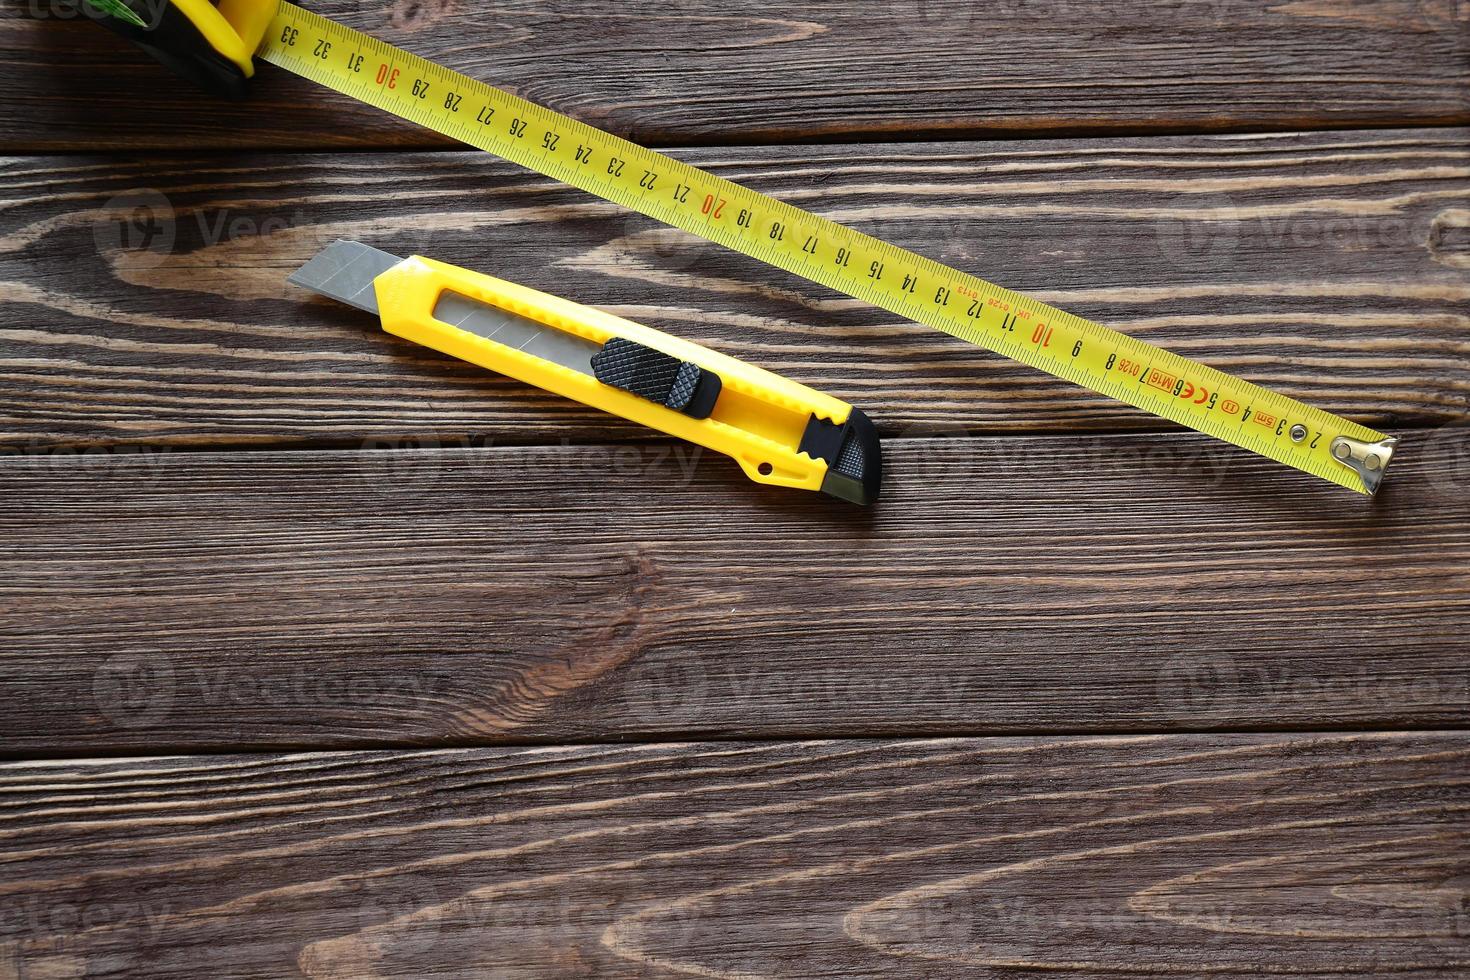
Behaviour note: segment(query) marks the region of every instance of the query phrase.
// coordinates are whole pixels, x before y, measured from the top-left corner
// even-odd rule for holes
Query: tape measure
[[[256,54],[264,60],[353,98],[753,258],[1175,422],[1359,492],[1376,491],[1398,441],[1359,425],[738,185],[468,77],[282,0]]]

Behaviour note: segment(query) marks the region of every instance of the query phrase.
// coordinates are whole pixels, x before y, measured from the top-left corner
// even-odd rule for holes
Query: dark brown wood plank
[[[1376,501],[1196,435],[890,440],[884,499],[872,510],[748,483],[728,459],[683,456],[683,444],[362,452],[138,453],[0,458],[4,578],[0,582],[0,739],[11,754],[255,746],[428,744],[699,735],[724,737],[1454,725],[1470,721],[1470,427],[1410,432]]]
[[[350,0],[319,0],[311,8],[476,77],[637,140],[668,144],[739,143],[1075,132],[1341,128],[1376,125],[1463,124],[1470,120],[1470,28],[1454,0],[1293,1],[1266,5],[1240,0],[1158,0],[1101,6],[1070,1],[979,4],[966,0],[700,3],[676,2],[632,13],[625,5],[574,0],[514,0],[493,6],[434,3],[361,4]],[[443,145],[424,132],[268,66],[261,67],[252,98],[240,104],[210,100],[80,16],[76,0],[29,0],[0,9],[0,138],[9,151],[151,147],[202,148]]]
[[[1453,980],[1470,970],[1466,734],[1374,734],[778,743],[207,757],[0,766],[5,875],[0,887],[0,977],[309,977],[318,980],[401,977],[1017,977],[1037,972],[1076,979],[1299,975],[1369,980],[1398,975]]]
[[[418,251],[584,300],[742,356],[862,405],[888,433],[1112,430],[1162,427],[1153,417],[828,291],[479,154],[12,159],[0,184],[0,386],[0,439],[17,448],[128,443],[183,445],[523,442],[637,437],[632,427],[382,334],[369,317],[285,286],[285,275],[335,236],[355,236],[404,254]],[[1332,410],[1376,425],[1442,424],[1465,416],[1470,395],[1470,237],[1470,142],[1464,129],[1381,133],[691,151],[683,155],[717,172]]]

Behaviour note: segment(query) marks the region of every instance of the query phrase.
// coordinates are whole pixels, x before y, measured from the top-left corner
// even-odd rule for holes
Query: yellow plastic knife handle
[[[823,492],[866,505],[876,500],[881,480],[881,455],[876,430],[864,414],[847,403],[747,363],[634,322],[533,289],[414,255],[377,276],[374,286],[384,331],[734,458],[751,479],[761,483]],[[717,375],[720,392],[706,418],[697,418],[584,373],[437,320],[434,312],[446,291],[521,316],[606,348],[609,341],[629,341]]]

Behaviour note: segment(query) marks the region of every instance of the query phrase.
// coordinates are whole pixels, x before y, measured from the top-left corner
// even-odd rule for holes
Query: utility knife
[[[340,240],[328,246],[289,277],[290,283],[378,315],[386,332],[731,457],[754,482],[823,493],[862,506],[876,502],[881,484],[881,452],[876,428],[863,412],[840,400],[740,360],[606,312],[513,283],[419,256],[402,258],[361,243]]]

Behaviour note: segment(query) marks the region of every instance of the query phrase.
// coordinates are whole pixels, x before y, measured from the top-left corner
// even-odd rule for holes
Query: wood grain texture
[[[1466,789],[1467,736],[1462,733],[833,742],[204,757],[0,766],[5,873],[0,891],[0,977],[307,977],[324,980],[400,977],[958,977],[1179,978],[1298,975],[1367,980],[1400,975],[1455,980],[1470,971],[1470,796]]]
[[[855,402],[889,433],[1121,430],[1163,427],[1163,421],[836,294],[477,153],[393,155],[11,159],[0,182],[0,381],[13,395],[0,406],[0,439],[18,449],[126,443],[185,445],[533,442],[638,438],[636,428],[382,334],[369,317],[287,286],[284,276],[334,237],[357,237],[405,255],[418,251],[580,299],[733,353]],[[684,151],[684,157],[737,180],[1326,408],[1379,426],[1442,425],[1466,417],[1470,397],[1470,135],[1462,129],[1378,133]]]
[[[23,0],[0,13],[0,194],[0,761],[0,964],[0,980],[76,977],[245,978],[879,977],[1098,980],[1267,976],[1461,980],[1470,965],[1470,129],[1470,31],[1462,0],[1147,0],[1121,5],[1042,0],[624,5],[606,0],[315,2],[312,8],[548,105],[934,257],[1404,437],[1386,489],[1370,502],[556,186],[434,136],[265,65],[244,104],[210,101],[77,14],[79,0]],[[338,236],[442,258],[576,298],[717,347],[850,400],[878,419],[886,440],[886,495],[872,511],[749,484],[733,464],[383,335],[366,317],[286,287],[285,274]]]
[[[741,143],[1077,132],[1343,128],[1368,125],[1463,124],[1470,120],[1470,26],[1456,0],[1287,0],[1266,5],[1242,0],[1157,0],[1107,5],[1071,0],[1015,0],[984,4],[954,0],[699,3],[675,0],[637,12],[610,0],[513,0],[493,5],[407,0],[382,5],[346,0],[318,0],[309,7],[444,64],[635,140],[665,144]],[[210,100],[77,14],[78,0],[23,0],[0,10],[0,146],[20,150],[446,145],[423,131],[352,103],[269,66],[261,68],[251,99],[237,105]]]
[[[1408,432],[1385,488],[1375,502],[1196,435],[891,440],[886,449],[884,499],[872,510],[750,483],[723,457],[685,457],[683,444],[325,452],[135,453],[0,458],[5,581],[0,582],[0,739],[11,754],[317,745],[472,744],[533,740],[1208,729],[1462,725],[1470,720],[1470,427]]]

